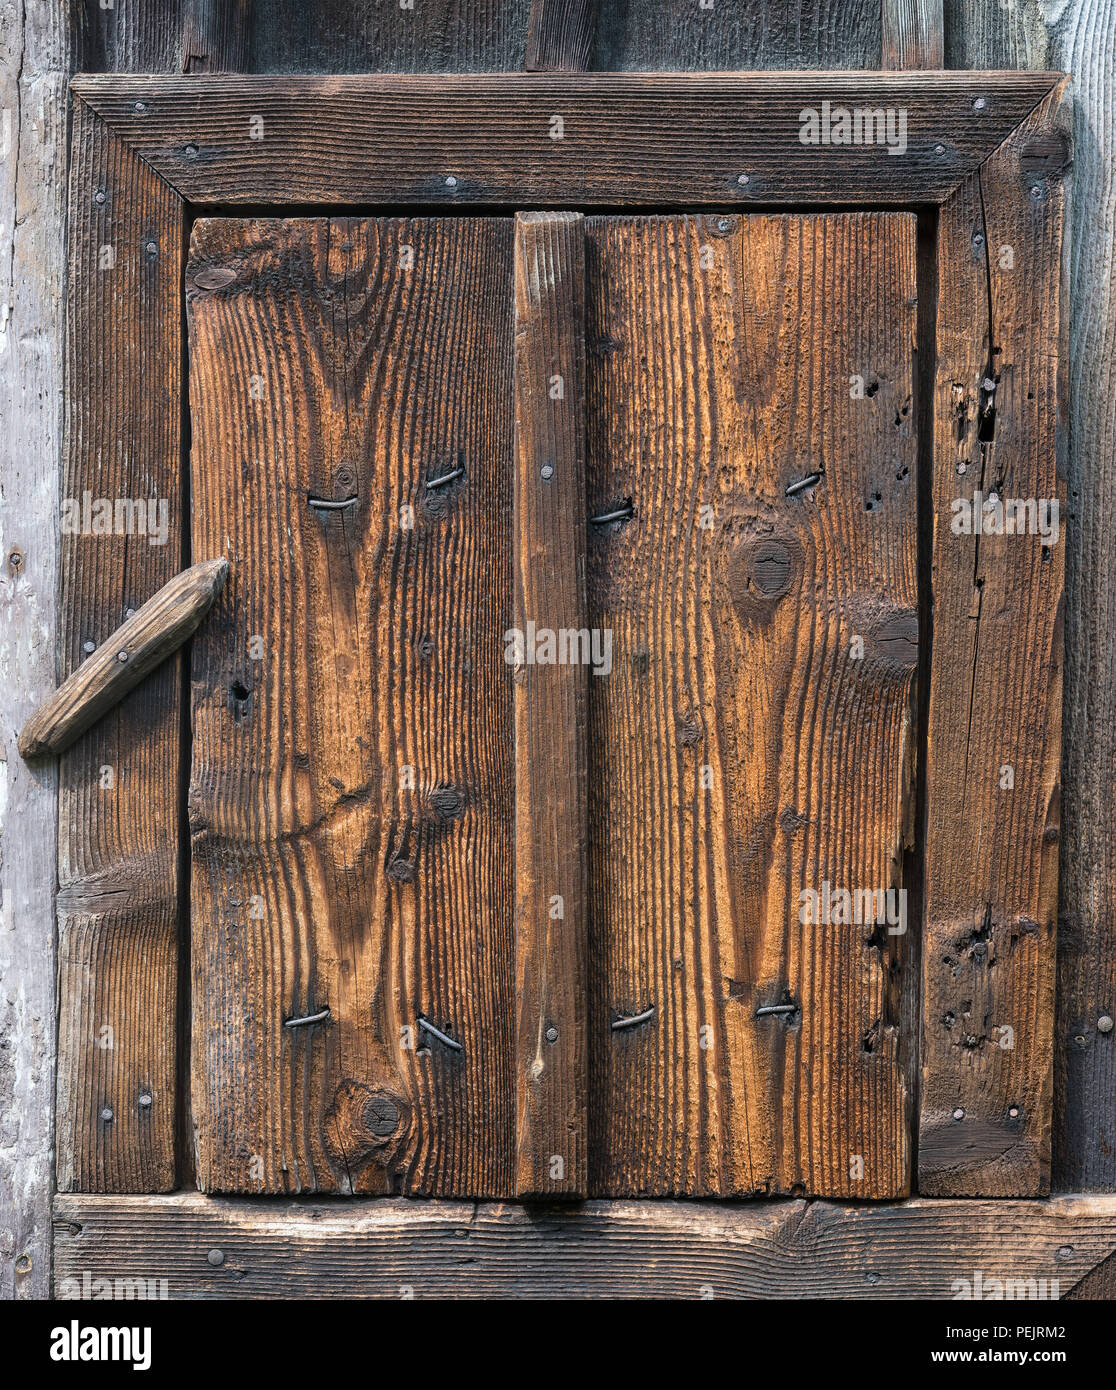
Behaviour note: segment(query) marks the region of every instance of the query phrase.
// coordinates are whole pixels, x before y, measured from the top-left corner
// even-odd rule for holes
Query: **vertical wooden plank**
[[[191,781],[193,1013],[192,1088],[199,1185],[205,1190],[386,1192],[507,1196],[514,1191],[514,984],[512,676],[502,646],[512,615],[513,222],[507,218],[197,222],[188,276],[195,559],[227,554],[232,570],[220,603],[193,647],[194,746]]]
[[[882,25],[881,68],[885,70],[920,69],[942,69],[945,65],[945,54],[943,0],[882,0]]]
[[[909,1186],[908,1042],[898,1027],[913,983],[907,936],[875,922],[803,924],[804,892],[889,892],[898,928],[912,786],[911,709],[917,638],[912,352],[915,329],[915,219],[902,215],[588,219],[588,493],[590,514],[633,513],[591,529],[588,580],[590,623],[612,632],[613,674],[590,684],[590,796],[591,1188],[596,1194],[716,1194],[793,1191],[883,1198]]]
[[[935,377],[933,631],[928,729],[923,1021],[919,1189],[928,1195],[1033,1196],[1049,1188],[1057,876],[1065,530],[1065,303],[1062,262],[1065,196],[1061,180],[1071,156],[1058,89],[940,210],[937,368]],[[996,501],[1030,508],[1018,533],[996,533]],[[979,535],[971,520],[991,506]]]
[[[528,213],[516,218],[515,541],[515,630],[510,647],[515,658],[517,961],[517,1191],[520,1196],[586,1195],[586,784],[586,690],[594,648],[585,620],[584,365],[585,275],[583,217],[572,213]]]
[[[249,46],[253,0],[186,0],[183,23],[182,54],[182,70],[187,73],[242,71],[247,69],[250,55]]]
[[[57,1178],[60,1190],[159,1192],[175,1186],[176,1064],[180,660],[176,656],[85,736],[59,763]],[[70,191],[70,285],[58,671],[60,680],[181,567],[181,277],[183,266],[182,205],[175,192],[79,101],[75,103]]]
[[[1074,0],[1059,12],[1055,52],[1058,65],[1073,74],[1074,159],[1071,222],[1070,462],[1067,490],[1071,509],[1066,544],[1066,685],[1063,766],[1063,836],[1061,854],[1052,1186],[1063,1191],[1116,1189],[1116,925],[1116,802],[1112,776],[1116,765],[1116,537],[1111,520],[1116,513],[1116,254],[1110,229],[1116,224],[1116,186],[1112,162],[1116,139],[1116,7],[1111,0]],[[1109,1261],[1108,1296],[1116,1298],[1116,1261]]]
[[[591,66],[597,21],[599,0],[531,0],[525,61],[527,71],[585,71]]]
[[[0,687],[4,692],[0,734],[0,1089],[0,1299],[50,1297],[55,1005],[54,882],[57,813],[55,767],[26,767],[17,756],[16,738],[24,719],[55,686],[57,537],[62,418],[61,359],[65,262],[67,83],[73,39],[67,7],[35,6],[8,12],[0,47],[0,422]]]

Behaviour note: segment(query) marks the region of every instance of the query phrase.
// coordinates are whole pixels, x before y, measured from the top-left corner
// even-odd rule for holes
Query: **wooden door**
[[[192,657],[192,1102],[199,1185],[207,1191],[359,1191],[474,1196],[784,1193],[885,1197],[908,1191],[917,1010],[902,877],[912,815],[914,682],[918,653],[914,431],[915,219],[906,213],[828,215],[204,220],[195,225],[188,274],[194,559],[228,555],[231,580]],[[586,634],[574,662],[536,660],[541,631]]]

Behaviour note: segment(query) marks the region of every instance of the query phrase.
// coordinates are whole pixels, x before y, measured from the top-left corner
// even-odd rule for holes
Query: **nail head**
[[[551,1026],[546,1029],[545,1037],[547,1041],[554,1044],[558,1039],[559,1034],[557,1027]]]
[[[542,479],[547,480],[551,479],[554,473],[554,469],[552,465],[546,464],[540,468],[540,475]]]
[[[1098,1031],[1104,1034],[1112,1033],[1114,1026],[1114,1020],[1110,1015],[1104,1014],[1098,1020],[1097,1025]]]
[[[213,1266],[219,1266],[223,1264],[225,1259],[223,1251],[215,1248],[209,1250],[207,1257],[208,1263]]]

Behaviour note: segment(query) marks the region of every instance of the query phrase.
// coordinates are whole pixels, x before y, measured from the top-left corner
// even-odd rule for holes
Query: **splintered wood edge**
[[[485,1202],[380,1199],[342,1203],[263,1201],[181,1193],[168,1196],[94,1196],[61,1193],[54,1199],[56,1298],[90,1298],[89,1283],[120,1278],[166,1280],[166,1296],[174,1299],[349,1298],[398,1298],[401,1285],[412,1286],[416,1297],[701,1298],[707,1288],[718,1298],[954,1299],[972,1295],[974,1283],[1042,1281],[1046,1297],[1064,1297],[1110,1256],[1116,1244],[1116,1195],[1077,1194],[1042,1200],[925,1200],[866,1205],[792,1199],[741,1204],[594,1200],[564,1210]]]
[[[200,563],[174,577],[123,624],[75,670],[27,722],[18,739],[18,751],[25,761],[61,753],[190,637],[206,615],[223,586],[229,569],[229,560],[222,558]]]

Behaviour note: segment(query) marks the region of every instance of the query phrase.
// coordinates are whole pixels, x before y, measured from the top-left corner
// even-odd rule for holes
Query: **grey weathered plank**
[[[58,941],[59,971],[57,1178],[61,1190],[167,1190],[176,1182],[178,936],[179,720],[180,659],[174,656],[60,760]],[[66,534],[62,548],[58,675],[64,680],[120,623],[181,569],[182,408],[180,287],[183,264],[182,204],[171,188],[80,101],[75,104],[70,193],[70,297],[64,498],[153,499],[166,512],[165,544],[143,534]]]
[[[885,69],[940,69],[944,67],[944,25],[942,0],[882,0],[882,19],[881,67]]]
[[[55,602],[62,397],[61,334],[65,254],[66,86],[71,58],[70,9],[64,5],[9,6],[0,25],[0,691],[0,1115],[0,1299],[47,1297],[50,1289],[53,1082],[55,1039],[54,871],[56,859],[56,774],[54,768],[30,769],[16,755],[16,735],[25,717],[55,685]]]
[[[585,252],[583,216],[575,213],[530,213],[517,216],[515,250],[516,357],[515,390],[515,625],[522,637],[515,674],[517,1195],[583,1196],[587,1191],[587,904],[586,900],[587,764],[586,730],[590,648],[581,650],[581,633],[588,634],[585,610]],[[562,644],[559,663],[536,664],[533,635],[542,630]]]
[[[843,1205],[795,1200],[728,1205],[645,1201],[591,1201],[572,1208],[447,1202],[273,1203],[183,1194],[149,1198],[59,1196],[56,1200],[56,1296],[80,1298],[84,1278],[167,1279],[169,1297],[177,1299],[344,1298],[733,1298],[954,1299],[963,1279],[1046,1280],[1046,1296],[1067,1291],[1110,1255],[1116,1243],[1116,1196],[1077,1196],[1038,1201],[912,1201],[891,1205]]]
[[[205,203],[419,202],[448,207],[487,202],[558,206],[823,202],[896,205],[940,200],[980,163],[1057,82],[1057,74],[924,74],[909,73],[563,74],[319,78],[199,77],[190,79],[81,77],[74,87],[136,152],[188,200]],[[906,119],[905,153],[892,157],[882,128],[873,144],[804,143],[800,137],[825,101],[840,107],[902,111]],[[262,119],[262,138],[251,139],[250,115]]]
[[[1063,617],[1067,302],[1063,284],[1062,243],[1070,143],[1059,93],[1054,93],[940,212],[933,488],[933,636],[927,750],[919,1191],[939,1195],[1020,1196],[1049,1190],[1050,1159]],[[955,509],[967,502],[976,510],[994,496],[1055,505],[1061,511],[1048,535],[956,533]]]

